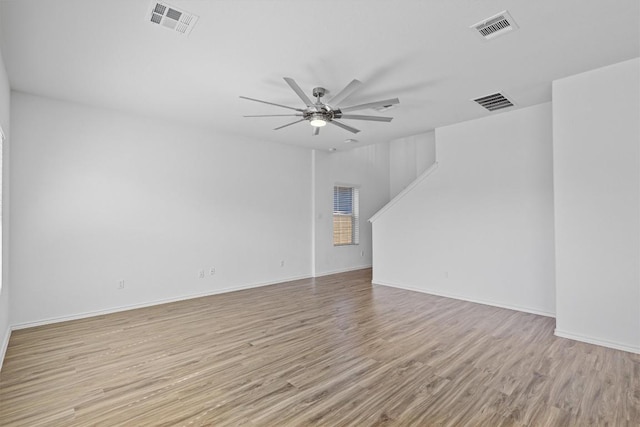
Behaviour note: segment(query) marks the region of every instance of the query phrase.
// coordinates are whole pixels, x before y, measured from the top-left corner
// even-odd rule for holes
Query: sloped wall
[[[436,129],[437,169],[373,222],[373,282],[547,315],[554,315],[554,251],[551,105],[548,103]]]

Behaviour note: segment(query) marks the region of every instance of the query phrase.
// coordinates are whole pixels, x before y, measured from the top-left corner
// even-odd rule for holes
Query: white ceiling
[[[185,122],[227,133],[309,147],[346,149],[345,138],[358,138],[360,145],[387,141],[490,114],[469,99],[503,90],[520,108],[551,100],[551,81],[640,55],[640,2],[636,0],[512,0],[508,1],[488,0],[169,0],[170,4],[201,17],[190,35],[184,36],[146,21],[149,0],[3,0],[0,4],[3,56],[13,90]],[[289,110],[239,99],[242,95],[302,108],[302,102],[283,80],[283,76],[293,77],[309,96],[314,86],[323,86],[335,94],[355,77],[366,84],[345,103],[354,104],[399,96],[400,105],[382,114],[369,109],[356,113],[394,116],[392,123],[343,121],[362,130],[357,136],[334,126],[323,127],[320,136],[311,136],[311,127],[304,122],[274,132],[273,128],[289,122],[289,118],[242,118],[246,114],[286,114]],[[507,8],[521,29],[489,41],[483,40],[467,27]]]

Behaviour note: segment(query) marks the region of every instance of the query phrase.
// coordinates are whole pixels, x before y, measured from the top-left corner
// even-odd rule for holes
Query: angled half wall
[[[437,169],[428,171],[430,175],[405,192],[392,206],[373,218],[373,283],[393,286],[551,316],[555,315],[551,104],[547,103],[436,129]]]

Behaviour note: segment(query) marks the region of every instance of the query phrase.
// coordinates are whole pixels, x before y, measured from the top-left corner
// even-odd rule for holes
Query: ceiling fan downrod
[[[326,93],[326,89],[322,87],[315,87],[312,92],[313,96],[317,98],[317,104],[322,104],[320,100]]]

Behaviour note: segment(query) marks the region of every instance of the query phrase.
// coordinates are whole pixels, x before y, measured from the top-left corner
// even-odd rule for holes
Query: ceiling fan
[[[340,107],[340,104],[356,91],[363,83],[355,79],[326,103],[322,98],[327,92],[326,88],[318,87],[314,88],[312,92],[315,102],[309,98],[292,78],[284,77],[285,81],[305,104],[306,108],[297,108],[243,96],[240,98],[285,108],[296,111],[296,114],[254,115],[247,115],[243,117],[302,117],[295,121],[278,127],[273,130],[278,130],[303,121],[308,121],[313,128],[313,135],[318,135],[321,128],[328,123],[354,133],[360,132],[360,130],[336,120],[338,119],[365,120],[370,121],[389,122],[394,118],[367,115],[343,114],[348,112],[370,108],[387,108],[399,103],[400,99],[396,98],[344,107]]]

